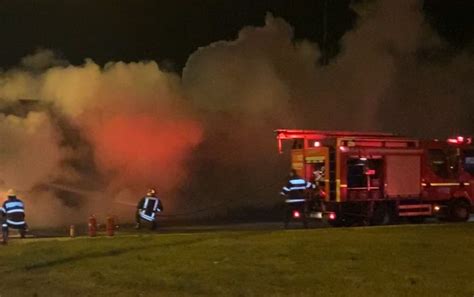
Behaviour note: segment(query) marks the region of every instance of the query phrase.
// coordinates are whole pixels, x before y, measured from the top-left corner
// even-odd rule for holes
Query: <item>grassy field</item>
[[[375,296],[443,296],[474,297],[474,223],[453,225],[410,225],[370,228],[287,230],[221,231],[171,234],[147,233],[119,235],[113,238],[13,239],[9,246],[0,246],[0,297],[21,296]]]

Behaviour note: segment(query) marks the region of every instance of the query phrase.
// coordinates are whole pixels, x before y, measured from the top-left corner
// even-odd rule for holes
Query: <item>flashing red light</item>
[[[376,173],[375,169],[369,169],[365,171],[365,174],[368,175],[375,175]]]
[[[339,148],[341,152],[347,152],[348,150],[349,149],[345,146],[340,146]]]
[[[469,137],[458,136],[454,138],[448,138],[447,141],[448,143],[455,144],[470,144],[472,143],[472,139],[473,138]]]
[[[300,212],[295,210],[294,212],[293,210],[293,217],[296,218],[300,218]]]
[[[318,141],[315,141],[314,143],[314,147],[320,147],[321,145],[322,144]]]
[[[449,143],[456,144],[458,143],[458,140],[454,138],[450,138],[446,141]]]
[[[336,218],[336,214],[332,212],[329,214],[329,219],[331,220],[335,220]]]

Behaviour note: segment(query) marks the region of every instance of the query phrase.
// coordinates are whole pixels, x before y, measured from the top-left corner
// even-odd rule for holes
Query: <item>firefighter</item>
[[[7,200],[5,201],[0,209],[0,213],[2,216],[2,231],[3,239],[2,244],[7,244],[9,232],[9,228],[18,229],[20,233],[21,238],[24,238],[27,230],[27,225],[25,221],[25,217],[24,204],[21,200],[17,198],[16,194],[13,189],[9,189],[7,193]]]
[[[324,191],[324,187],[325,183],[324,179],[325,175],[325,168],[326,167],[322,166],[321,167],[313,172],[313,181],[314,179],[313,191],[311,197],[311,203],[310,208],[313,210],[317,210],[324,211],[324,206],[323,201],[322,201],[326,194]]]
[[[157,197],[155,189],[149,189],[145,197],[140,200],[137,206],[136,219],[136,229],[139,229],[141,226],[141,221],[143,220],[151,223],[151,228],[152,230],[156,229],[156,214],[164,210],[163,206],[159,198]]]
[[[286,197],[285,202],[285,211],[284,224],[286,229],[290,220],[296,211],[301,217],[303,221],[304,226],[307,227],[306,208],[305,210],[306,202],[306,190],[313,189],[314,185],[311,183],[306,181],[302,178],[298,176],[295,170],[292,170],[289,175],[289,179],[287,185],[283,187],[280,194]]]
[[[326,167],[322,166],[321,167],[313,172],[314,179],[316,187],[320,186],[323,182],[324,183],[325,172],[325,168]]]

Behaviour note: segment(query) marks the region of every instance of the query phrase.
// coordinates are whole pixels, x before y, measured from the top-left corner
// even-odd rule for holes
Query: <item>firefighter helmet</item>
[[[7,196],[10,197],[15,197],[16,195],[15,191],[13,189],[9,189],[7,192]]]

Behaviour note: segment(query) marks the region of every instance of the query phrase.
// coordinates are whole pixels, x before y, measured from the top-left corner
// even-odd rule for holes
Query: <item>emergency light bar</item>
[[[470,137],[459,136],[452,138],[448,138],[447,141],[448,143],[453,144],[471,144],[472,142],[472,138]]]
[[[312,140],[316,140],[314,144],[317,147],[321,145],[320,141],[327,138],[336,137],[365,137],[369,138],[384,137],[396,137],[397,135],[391,133],[373,132],[364,132],[342,131],[335,131],[313,130],[307,130],[285,129],[277,129],[273,131],[275,132],[278,143],[278,147],[279,153],[282,153],[282,140],[292,140],[297,139]]]

